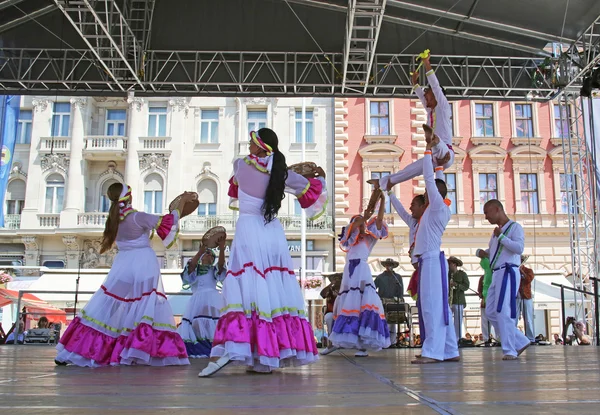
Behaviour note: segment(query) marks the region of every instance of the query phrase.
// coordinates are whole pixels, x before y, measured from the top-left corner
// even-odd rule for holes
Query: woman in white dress
[[[188,356],[192,358],[209,358],[217,322],[221,314],[221,310],[225,305],[222,295],[217,289],[217,282],[222,282],[226,276],[225,255],[225,236],[219,240],[219,252],[218,261],[215,266],[216,253],[202,245],[197,253],[186,265],[181,275],[185,290],[190,286],[193,293],[186,307],[178,332],[184,340]]]
[[[106,223],[100,252],[110,251],[115,241],[119,250],[105,281],[75,319],[70,324],[57,345],[58,354],[55,360],[57,364],[70,364],[93,367],[111,365],[128,365],[137,364],[157,366],[189,364],[184,342],[176,330],[175,321],[164,291],[157,257],[150,244],[151,233],[156,233],[167,247],[173,246],[177,235],[180,213],[185,203],[193,198],[193,193],[183,195],[179,208],[166,215],[160,216],[135,211],[132,207],[131,187],[116,182],[108,188],[107,195],[112,202]]]
[[[229,258],[229,267],[222,291],[226,304],[223,314],[218,323],[211,354],[211,362],[198,376],[210,376],[232,361],[247,366],[251,371],[269,373],[274,369],[292,365],[302,365],[312,363],[319,358],[312,328],[306,314],[302,293],[295,274],[285,234],[277,215],[286,191],[297,197],[301,207],[307,210],[307,218],[316,218],[325,211],[327,196],[323,171],[319,171],[320,177],[307,178],[288,170],[285,157],[278,149],[278,138],[274,131],[264,127],[257,132],[251,132],[250,155],[234,161],[234,174],[230,181],[229,193],[234,203],[239,199],[239,216]]]

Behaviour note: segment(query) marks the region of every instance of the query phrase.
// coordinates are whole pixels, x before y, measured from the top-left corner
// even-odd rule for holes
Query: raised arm
[[[419,72],[415,71],[412,75],[412,83],[414,87],[415,92],[424,107],[428,106],[427,105],[424,95],[423,90],[419,84],[418,81]]]
[[[306,178],[301,175],[294,172],[288,169],[288,177],[286,181],[286,187],[285,191],[296,196],[301,207],[306,210],[308,219],[314,220],[321,216],[325,211],[328,198],[325,177],[321,176],[312,178]]]
[[[220,276],[225,270],[225,245],[226,237],[224,236],[219,239],[218,243],[219,251],[219,255],[217,265],[217,269]]]
[[[442,104],[443,105],[448,105],[447,99],[442,90],[434,71],[431,66],[429,57],[425,58],[427,59],[423,59],[423,61],[426,71],[427,80],[430,87],[437,101],[438,105]]]
[[[383,225],[383,221],[385,212],[385,196],[383,192],[381,192],[381,197],[379,211],[376,220],[376,224],[377,230],[381,230]]]
[[[520,255],[524,252],[524,242],[525,240],[524,231],[521,225],[516,222],[512,227],[510,232],[508,232],[508,235],[501,234],[498,238],[499,238],[499,243],[503,245],[505,249],[507,249],[515,254]]]
[[[423,159],[423,174],[425,182],[427,192],[427,196],[429,203],[429,208],[436,209],[447,208],[442,197],[437,188],[435,181],[435,176],[432,158],[432,153],[428,143],[428,150],[425,151]]]
[[[398,199],[393,192],[394,191],[389,191],[388,193],[392,205],[403,221],[410,227],[412,226],[414,219],[410,213],[406,211],[406,210]]]

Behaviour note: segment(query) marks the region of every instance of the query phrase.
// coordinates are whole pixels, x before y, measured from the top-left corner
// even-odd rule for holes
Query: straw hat
[[[331,273],[322,273],[322,276],[326,277],[331,283],[333,283],[337,281],[342,279],[343,273],[341,272],[335,272]]]
[[[448,258],[448,262],[451,262],[455,264],[459,267],[462,267],[463,265],[463,261],[454,256],[452,256]]]
[[[523,265],[528,260],[530,256],[528,255],[521,255],[521,265]]]
[[[386,260],[382,261],[381,260],[381,265],[385,267],[389,265],[392,269],[397,267],[399,266],[399,262],[394,260],[391,258],[387,258]]]

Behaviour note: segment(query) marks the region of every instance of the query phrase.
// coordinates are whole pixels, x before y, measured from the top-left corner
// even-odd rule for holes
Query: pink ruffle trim
[[[167,214],[163,216],[161,222],[159,226],[156,230],[157,235],[161,238],[160,239],[164,241],[170,233],[175,222],[175,218],[174,218],[173,214]]]
[[[310,185],[308,189],[305,194],[298,198],[301,208],[305,209],[313,205],[319,198],[323,190],[323,184],[319,179],[315,178],[308,178]]]
[[[303,351],[314,355],[318,355],[314,334],[309,322],[296,316],[292,316],[288,314],[274,317],[271,322],[260,319],[256,311],[252,311],[252,315],[249,319],[243,312],[229,312],[219,319],[213,341],[213,346],[230,342],[250,344],[252,349],[260,356],[275,358],[280,358],[280,350],[288,350]]]
[[[126,336],[111,337],[81,323],[80,317],[76,317],[71,323],[59,341],[67,351],[78,354],[84,358],[92,360],[99,365],[120,364],[121,354],[124,349],[133,349],[141,351],[155,358],[166,358],[170,357],[187,358],[185,345],[179,334],[174,332],[156,330],[146,323],[141,323],[131,332]]]
[[[239,187],[237,183],[235,182],[235,178],[233,177],[231,177],[229,181],[230,187],[229,185],[228,196],[237,199],[238,197],[238,193]]]

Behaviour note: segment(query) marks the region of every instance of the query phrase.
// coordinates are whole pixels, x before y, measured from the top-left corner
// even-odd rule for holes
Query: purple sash
[[[494,272],[503,268],[505,269],[501,286],[497,308],[497,312],[500,313],[502,309],[507,287],[508,281],[508,277],[510,277],[511,288],[510,295],[511,318],[515,319],[517,315],[516,310],[516,301],[517,291],[516,274],[514,268],[519,268],[519,265],[507,263],[499,268],[494,269]]]

